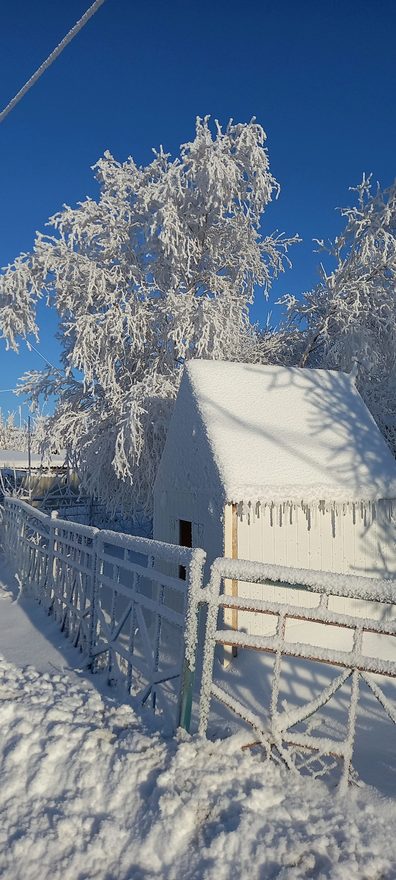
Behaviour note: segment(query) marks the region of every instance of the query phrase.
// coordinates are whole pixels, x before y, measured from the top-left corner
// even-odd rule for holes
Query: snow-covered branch
[[[37,234],[33,253],[19,257],[0,277],[0,327],[9,347],[17,348],[19,339],[37,333],[36,306],[41,296],[58,309],[64,373],[29,374],[24,387],[34,399],[56,393],[59,401],[50,434],[76,458],[85,489],[105,501],[110,509],[127,509],[129,515],[150,512],[152,487],[184,361],[192,357],[262,360],[264,343],[250,323],[248,309],[258,286],[267,294],[273,279],[289,264],[288,249],[296,239],[261,232],[262,213],[279,188],[270,172],[263,128],[253,120],[247,124],[229,123],[224,131],[217,122],[213,133],[207,118],[197,120],[194,140],[181,146],[179,157],[173,159],[160,148],[147,166],[138,167],[131,158],[119,163],[107,151],[94,168],[101,191],[97,200],[88,198],[73,208],[66,206],[49,221],[52,235]]]
[[[305,294],[302,301],[290,296],[283,300],[289,319],[287,330],[293,335],[295,360],[301,365],[320,366],[350,371],[355,363],[357,385],[371,411],[396,452],[396,182],[387,190],[383,191],[378,187],[373,191],[370,178],[363,177],[361,184],[353,190],[357,193],[357,204],[340,212],[346,219],[345,229],[330,247],[318,242],[319,247],[328,250],[337,261],[335,269],[329,273],[321,266],[321,281],[314,290]]]

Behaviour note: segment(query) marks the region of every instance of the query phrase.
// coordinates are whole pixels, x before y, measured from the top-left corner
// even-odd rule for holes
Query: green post
[[[194,678],[194,673],[189,666],[187,660],[184,661],[181,694],[179,718],[179,726],[188,732],[190,729],[192,709]]]

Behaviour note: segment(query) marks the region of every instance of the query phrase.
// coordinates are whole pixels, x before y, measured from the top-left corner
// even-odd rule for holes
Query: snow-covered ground
[[[138,880],[149,878],[215,880],[238,878],[293,880],[311,877],[335,880],[381,880],[396,877],[396,802],[381,796],[371,788],[351,789],[344,798],[318,781],[302,779],[241,749],[238,735],[215,743],[194,738],[163,739],[149,722],[137,717],[130,706],[118,704],[114,697],[96,689],[101,677],[86,677],[81,669],[81,655],[70,646],[41,608],[27,598],[18,599],[6,585],[0,594],[0,671],[0,743],[0,875],[8,880]]]
[[[112,705],[83,683],[72,683],[68,675],[40,673],[31,666],[22,670],[2,660],[0,702],[2,741],[0,798],[2,817],[0,869],[8,880],[98,878],[119,880],[150,877],[173,878],[291,878],[389,878],[396,875],[395,804],[381,799],[370,790],[352,790],[346,798],[335,797],[322,783],[293,778],[289,773],[240,751],[237,740],[214,743],[193,740],[163,741],[158,734],[145,727],[129,707]]]

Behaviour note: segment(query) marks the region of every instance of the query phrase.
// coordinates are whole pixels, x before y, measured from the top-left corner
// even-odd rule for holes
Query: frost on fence
[[[35,596],[45,603],[48,597],[50,574],[50,539],[51,519],[38,511],[34,510],[29,504],[4,497],[3,530],[3,543],[4,551],[12,568],[16,571],[19,580],[22,585],[29,584],[29,588]]]
[[[292,569],[258,563],[220,559],[213,564],[210,584],[202,596],[208,607],[200,706],[200,734],[206,734],[209,722],[214,735],[241,724],[247,732],[246,745],[261,745],[268,755],[283,763],[294,772],[308,772],[318,777],[332,771],[341,772],[340,784],[345,787],[354,776],[353,760],[358,712],[363,698],[372,708],[373,696],[389,720],[396,723],[396,704],[391,693],[396,674],[396,653],[394,645],[396,633],[396,584],[391,581]],[[227,581],[264,585],[262,595],[274,593],[276,599],[255,598],[253,588],[242,597],[227,595]],[[266,623],[260,635],[250,622],[258,617]],[[300,604],[302,586],[311,594],[306,608]],[[340,608],[341,597],[346,597],[343,611],[333,609],[335,595]],[[297,604],[290,603],[290,589],[296,589]],[[231,662],[230,647],[238,655]],[[216,702],[216,712],[211,711],[212,700]],[[317,605],[313,606],[311,601],[316,594]],[[373,740],[373,754],[377,746]]]
[[[128,692],[142,704],[150,706],[154,710],[159,709],[173,729],[178,722],[184,670],[185,643],[184,636],[188,594],[201,586],[203,565],[205,557],[203,551],[178,547],[151,540],[122,535],[101,530],[97,538],[96,606],[96,622],[92,655],[97,668],[106,667],[110,681],[124,684]],[[186,571],[186,578],[180,576],[180,565]]]
[[[5,497],[4,502],[4,549],[22,585],[53,615],[66,635],[85,653],[89,653],[90,625],[95,565],[95,541],[96,529],[50,517],[23,501]]]
[[[52,570],[52,582],[49,600],[49,606],[61,628],[68,636],[75,646],[79,646],[84,653],[90,653],[92,615],[94,614],[93,599],[95,568],[95,544],[96,530],[91,527],[55,519],[51,519],[51,535],[52,541],[50,559]]]
[[[185,657],[185,633],[188,596],[197,597],[202,586],[202,576],[205,552],[102,530],[50,517],[19,500],[5,497],[4,502],[4,549],[23,586],[53,615],[66,635],[83,651],[92,669],[105,672],[110,683],[120,686],[139,703],[161,713],[173,730],[177,726],[182,711],[187,721],[194,669],[194,657],[190,649],[197,637],[189,639],[190,653]],[[187,631],[192,633],[196,624],[193,612]]]

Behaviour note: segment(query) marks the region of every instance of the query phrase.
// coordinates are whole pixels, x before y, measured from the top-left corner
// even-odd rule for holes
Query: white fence
[[[185,548],[89,527],[47,516],[21,500],[5,497],[3,511],[3,547],[21,582],[55,618],[65,632],[84,653],[92,670],[106,670],[109,681],[122,685],[140,704],[158,710],[173,729],[179,724],[189,730],[194,696],[194,674],[198,654],[203,656],[201,691],[197,702],[200,734],[206,736],[213,700],[255,734],[246,745],[261,745],[267,753],[296,772],[305,768],[319,776],[335,763],[342,766],[341,786],[350,781],[361,684],[368,688],[387,717],[396,724],[396,705],[386,692],[387,683],[396,679],[396,581],[308,571],[229,559],[217,559],[212,566],[209,585],[203,587],[204,550]],[[260,696],[258,709],[242,700],[241,689],[230,652],[244,654],[246,650],[273,655],[269,692]],[[286,663],[311,664],[317,686],[308,698],[286,705],[281,695]],[[343,733],[338,725],[323,735],[313,720],[337,696],[347,708]],[[238,582],[267,585],[273,600],[238,597]],[[273,621],[273,632],[257,635],[257,626],[248,622],[259,614]],[[248,688],[264,674],[258,664],[243,683]],[[317,595],[317,605],[312,607],[312,594],[306,608],[301,605],[301,590]],[[326,683],[317,672],[318,667],[330,670]],[[199,633],[199,606],[207,608]],[[289,601],[295,589],[298,602]],[[227,679],[227,663],[232,671]],[[345,633],[344,644],[339,634]]]
[[[217,559],[212,567],[210,583],[201,596],[208,608],[204,644],[204,657],[199,712],[199,733],[206,736],[211,703],[215,699],[254,732],[254,739],[246,745],[260,745],[271,755],[295,772],[307,767],[315,775],[321,775],[341,763],[341,789],[351,780],[360,684],[363,680],[391,721],[396,724],[396,704],[385,695],[382,684],[396,677],[396,582],[294,569],[230,559]],[[216,683],[215,646],[224,646],[235,653],[243,648],[274,655],[267,705],[263,714],[253,710],[238,695],[239,681],[225,675]],[[305,662],[305,675],[309,675],[309,666],[316,671],[310,682],[317,676],[318,664],[325,664],[332,668],[328,683],[316,690],[315,695],[306,701],[294,700],[294,705],[281,700],[283,662],[290,658]],[[310,721],[342,690],[347,712],[344,732],[339,725],[322,737],[316,721],[311,732]],[[276,602],[238,597],[236,586],[240,581],[278,587]],[[272,634],[255,635],[249,632],[249,619],[254,615],[264,615],[274,621]],[[318,595],[317,607],[302,607],[300,603],[290,604],[290,587],[301,597],[301,588]],[[348,614],[330,609],[340,603],[340,597],[348,599]],[[256,682],[264,675],[257,664],[254,670]],[[345,647],[340,638],[340,628],[345,634]],[[337,631],[337,650],[331,646]],[[231,582],[233,595],[229,595]]]
[[[189,669],[184,667],[186,617],[188,597],[200,593],[205,555],[200,549],[192,550],[94,528],[48,516],[17,499],[4,497],[3,540],[5,553],[21,582],[60,624],[61,628],[84,653],[91,668],[106,671],[110,682],[120,684],[142,704],[150,702],[152,709],[159,708],[174,728],[181,720],[187,725],[189,707],[182,704],[182,682],[186,682],[188,691]],[[184,568],[185,578],[178,577],[180,565]]]

